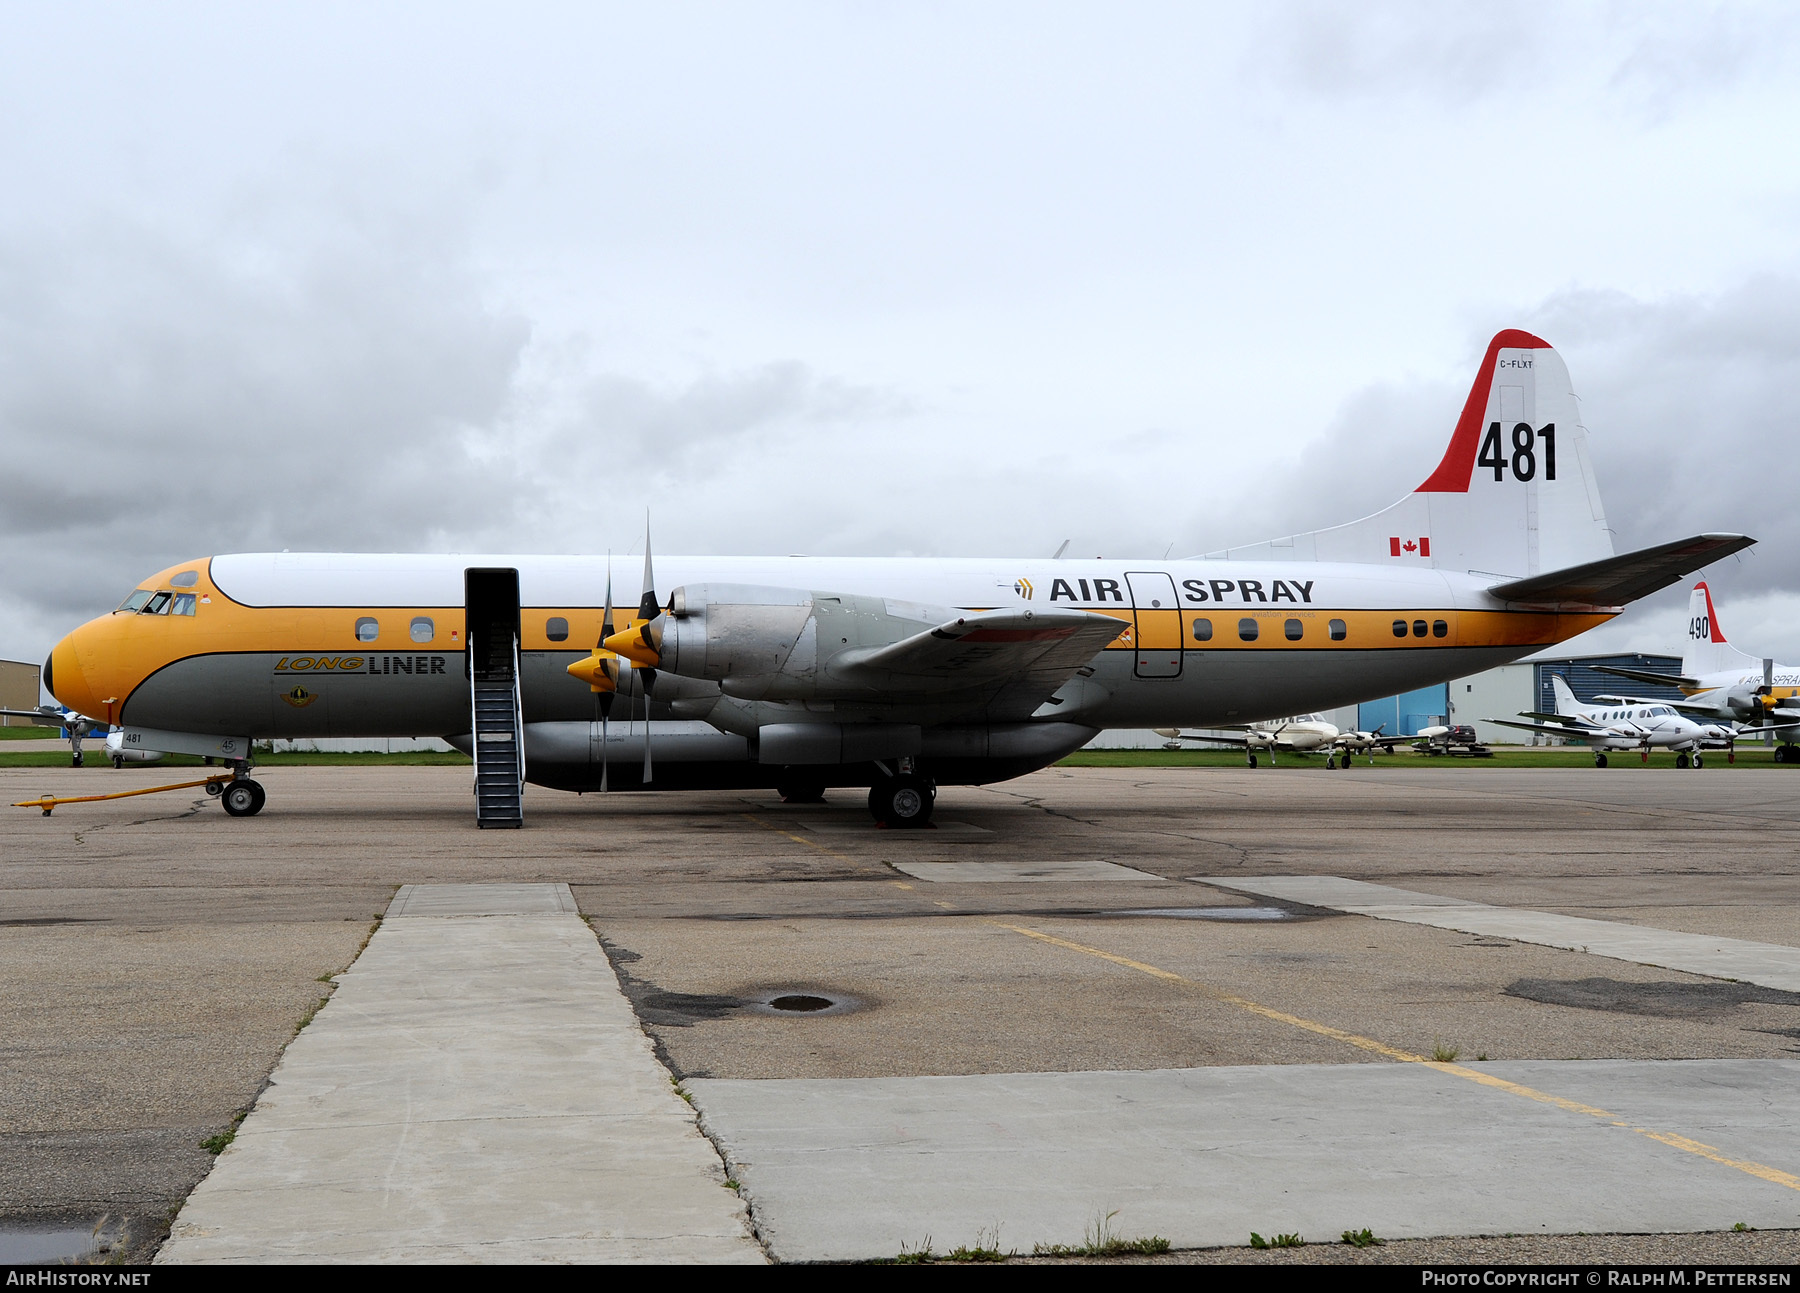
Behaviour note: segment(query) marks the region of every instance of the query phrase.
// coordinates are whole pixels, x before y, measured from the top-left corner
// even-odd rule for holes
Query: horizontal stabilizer
[[[1698,679],[1684,675],[1675,675],[1615,666],[1594,665],[1595,671],[1611,674],[1638,681],[1675,688],[1699,688]],[[1714,706],[1705,706],[1710,709]]]
[[[1750,546],[1756,541],[1746,536],[1729,534],[1705,534],[1493,586],[1489,591],[1505,601],[1531,603],[1576,603],[1595,606],[1622,606],[1673,584],[1714,561]]]

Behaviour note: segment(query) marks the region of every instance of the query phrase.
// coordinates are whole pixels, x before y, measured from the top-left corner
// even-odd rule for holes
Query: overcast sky
[[[1800,12],[1787,5],[1060,5],[1004,4],[5,6],[0,19],[0,656],[30,660],[162,565],[211,552],[272,549],[628,551],[649,505],[666,552],[979,555],[1178,555],[1352,519],[1393,501],[1435,466],[1489,335],[1517,325],[1555,343],[1572,371],[1620,549],[1710,530],[1746,530],[1764,542],[1710,572],[1724,625],[1742,649],[1800,661],[1800,518],[1795,432],[1800,331]],[[1576,647],[1678,650],[1686,585],[1656,596]]]

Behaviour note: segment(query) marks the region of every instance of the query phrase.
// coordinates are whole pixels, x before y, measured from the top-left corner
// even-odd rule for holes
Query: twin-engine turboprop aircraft
[[[1721,739],[1720,729],[1696,723],[1680,714],[1670,703],[1652,702],[1625,705],[1581,704],[1562,675],[1551,675],[1556,712],[1522,711],[1520,716],[1534,721],[1526,723],[1502,719],[1488,719],[1484,721],[1586,745],[1594,752],[1596,767],[1607,767],[1607,752],[1638,750],[1646,762],[1652,749],[1669,749],[1677,752],[1677,767],[1703,767],[1702,748]]]
[[[1684,701],[1647,702],[1631,696],[1600,697],[1596,699],[1627,703],[1665,703],[1692,717],[1723,725],[1719,743],[1730,749],[1736,740],[1759,736],[1781,738],[1774,754],[1776,762],[1800,762],[1800,745],[1793,744],[1800,729],[1800,670],[1768,659],[1759,660],[1732,647],[1721,629],[1708,584],[1701,580],[1692,591],[1681,675],[1672,675],[1612,666],[1595,666],[1599,671],[1678,688],[1688,696]]]
[[[1544,340],[1513,330],[1493,337],[1441,461],[1414,493],[1363,521],[1181,561],[671,557],[650,565],[636,611],[613,615],[608,562],[598,557],[249,554],[188,561],[150,578],[116,611],[78,628],[52,650],[44,683],[71,708],[122,728],[125,746],[214,756],[238,773],[221,798],[230,814],[257,812],[264,792],[249,776],[253,741],[270,738],[444,734],[474,755],[478,821],[518,826],[524,781],[570,790],[775,787],[791,798],[817,797],[827,786],[870,786],[870,809],[890,826],[927,824],[937,785],[1009,779],[1056,761],[1108,727],[1220,727],[1342,705],[1444,681],[1519,658],[1606,621],[1622,607],[1753,541],[1714,533],[1615,556],[1566,367]]]

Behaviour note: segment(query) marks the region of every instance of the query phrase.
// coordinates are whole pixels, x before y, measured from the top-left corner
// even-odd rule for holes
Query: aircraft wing
[[[1577,741],[1583,741],[1615,734],[1611,734],[1599,729],[1569,728],[1561,725],[1538,722],[1529,723],[1490,718],[1482,721],[1512,728],[1540,733]]]
[[[1637,681],[1679,688],[1699,688],[1698,680],[1682,675],[1672,675],[1614,666],[1596,665],[1592,667],[1597,671],[1624,677]],[[1674,703],[1658,701],[1653,703]]]
[[[1527,578],[1492,585],[1488,591],[1508,602],[1541,603],[1574,603],[1605,606],[1624,605],[1673,584],[1714,561],[1750,546],[1756,541],[1746,536],[1729,534],[1705,534]]]
[[[955,693],[982,693],[1005,698],[1007,710],[1022,708],[1027,715],[1129,626],[1121,619],[1075,610],[1029,611],[1002,610],[972,613],[882,647],[852,649],[835,656],[828,667],[835,677],[887,691],[925,696]]]
[[[71,721],[80,721],[76,719],[66,719],[60,711],[0,709],[0,717],[28,718],[38,725],[60,727]]]

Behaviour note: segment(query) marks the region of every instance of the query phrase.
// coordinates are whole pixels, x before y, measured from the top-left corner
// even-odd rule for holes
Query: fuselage
[[[470,689],[464,665],[463,573],[470,567],[512,567],[520,573],[520,698],[526,724],[587,723],[596,718],[595,695],[566,669],[599,643],[609,572],[605,557],[285,553],[218,556],[174,566],[145,581],[121,609],[90,621],[56,645],[46,669],[46,683],[59,700],[85,715],[124,727],[259,739],[455,735],[470,730]],[[702,580],[870,595],[962,611],[1007,607],[1077,608],[1119,619],[1121,633],[1032,717],[1082,728],[1237,725],[1364,700],[1477,672],[1566,639],[1610,618],[1609,611],[1563,612],[1512,607],[1490,596],[1483,578],[1431,569],[1314,562],[674,557],[656,561],[662,592]],[[651,719],[695,716],[663,705],[633,699]],[[856,719],[881,718],[864,705]]]

